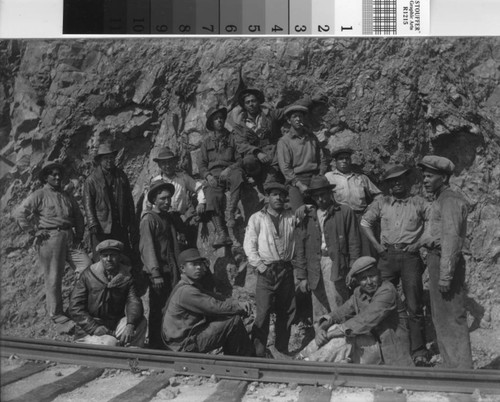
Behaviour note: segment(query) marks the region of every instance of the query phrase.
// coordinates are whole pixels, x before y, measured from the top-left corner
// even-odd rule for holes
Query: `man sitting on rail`
[[[197,249],[187,249],[180,253],[178,259],[181,271],[181,279],[174,289],[166,306],[163,318],[162,331],[163,340],[168,347],[175,351],[195,352],[204,353],[222,347],[225,355],[255,356],[254,348],[240,316],[250,314],[251,308],[248,302],[242,303],[232,299],[223,299],[220,295],[208,291],[203,285],[203,278],[208,268],[206,264],[206,259],[201,257]]]
[[[349,281],[353,280],[357,286],[352,296],[341,306],[319,320],[319,327],[316,333],[316,337],[297,357],[312,361],[347,362],[362,364],[382,364],[404,366],[414,366],[409,353],[409,341],[404,308],[399,299],[396,288],[390,281],[382,281],[375,258],[364,256],[355,261],[347,277]]]
[[[119,344],[125,346],[134,346],[143,347],[147,328],[147,321],[143,315],[143,307],[141,299],[137,295],[135,285],[131,273],[131,267],[125,265],[120,262],[124,246],[120,241],[110,239],[103,241],[97,245],[96,250],[100,257],[100,261],[92,265],[83,272],[77,282],[70,297],[69,314],[78,327],[75,338],[78,342],[91,343]]]

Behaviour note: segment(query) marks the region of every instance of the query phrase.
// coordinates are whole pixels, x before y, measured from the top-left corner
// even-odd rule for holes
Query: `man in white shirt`
[[[295,314],[295,289],[292,262],[294,251],[294,245],[295,217],[291,210],[285,210],[285,204],[288,193],[285,185],[269,182],[264,187],[269,199],[268,205],[251,216],[246,231],[244,242],[244,250],[248,258],[249,264],[257,269],[256,299],[256,315],[254,325],[252,329],[252,336],[257,356],[262,357],[266,356],[266,348],[271,310],[276,311],[275,336],[275,348],[282,353],[287,353],[291,327]]]

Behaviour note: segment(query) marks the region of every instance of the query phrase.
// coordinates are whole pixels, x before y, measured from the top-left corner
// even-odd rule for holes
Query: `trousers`
[[[161,334],[162,330],[163,309],[172,291],[172,281],[170,273],[162,273],[162,277],[164,281],[164,286],[158,290],[153,287],[153,278],[149,276],[149,311],[148,330],[149,348],[155,348],[162,349],[164,345]]]

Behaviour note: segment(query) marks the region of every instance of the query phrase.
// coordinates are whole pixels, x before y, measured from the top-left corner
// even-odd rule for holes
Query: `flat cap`
[[[312,194],[317,191],[327,189],[332,189],[336,186],[335,184],[331,184],[325,176],[322,175],[312,176],[307,192],[308,194]]]
[[[455,169],[455,165],[448,159],[444,157],[433,155],[425,155],[422,159],[418,164],[418,166],[424,169],[427,168],[438,171],[443,172],[449,175],[451,175]]]
[[[296,112],[308,113],[309,109],[306,107],[302,105],[296,104],[292,104],[286,108],[284,112],[285,116],[287,116],[291,113]]]
[[[238,95],[238,102],[241,107],[244,107],[244,98],[248,95],[254,95],[260,103],[264,103],[265,99],[263,92],[257,89],[251,88],[246,88],[248,89],[243,89]]]
[[[173,184],[165,182],[166,181],[160,180],[156,180],[151,186],[147,194],[147,198],[150,203],[153,204],[158,193],[163,190],[168,190],[171,194],[173,196],[175,192],[175,188]]]
[[[355,152],[354,151],[352,148],[346,147],[340,147],[332,149],[331,154],[332,157],[336,157],[338,155],[343,153],[347,153],[351,155]]]
[[[159,149],[158,155],[154,158],[153,159],[154,162],[158,162],[162,160],[167,160],[175,158],[178,158],[178,155],[174,154],[173,152],[170,148],[166,147]]]
[[[264,184],[264,189],[267,194],[269,194],[271,190],[277,190],[281,191],[287,195],[288,195],[288,187],[283,184],[276,182],[269,182]]]
[[[179,265],[183,265],[187,262],[191,262],[196,261],[203,260],[205,261],[206,259],[200,255],[199,250],[195,248],[191,248],[185,250],[180,253],[178,257],[178,261]]]
[[[99,254],[100,253],[106,250],[113,250],[117,251],[121,253],[122,252],[124,248],[124,244],[121,242],[117,240],[112,239],[108,239],[101,242],[96,246],[96,250]]]
[[[42,182],[45,178],[47,173],[50,169],[56,168],[59,169],[61,174],[65,173],[64,172],[64,168],[62,164],[60,162],[56,161],[46,161],[43,165],[39,174],[39,178]]]
[[[386,168],[382,176],[383,181],[395,178],[405,174],[409,172],[410,169],[405,167],[401,165],[391,165]]]
[[[368,256],[363,256],[359,258],[358,258],[353,264],[348,274],[349,279],[350,278],[371,268],[377,266],[377,262],[375,258]]]
[[[206,127],[209,131],[213,131],[213,117],[216,113],[221,112],[223,115],[225,120],[227,117],[228,111],[226,107],[214,106],[210,107],[206,113]]]

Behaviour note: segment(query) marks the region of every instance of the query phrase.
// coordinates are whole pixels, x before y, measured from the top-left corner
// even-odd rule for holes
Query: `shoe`
[[[430,365],[428,360],[425,355],[418,355],[413,358],[413,361],[416,367],[427,367]]]

